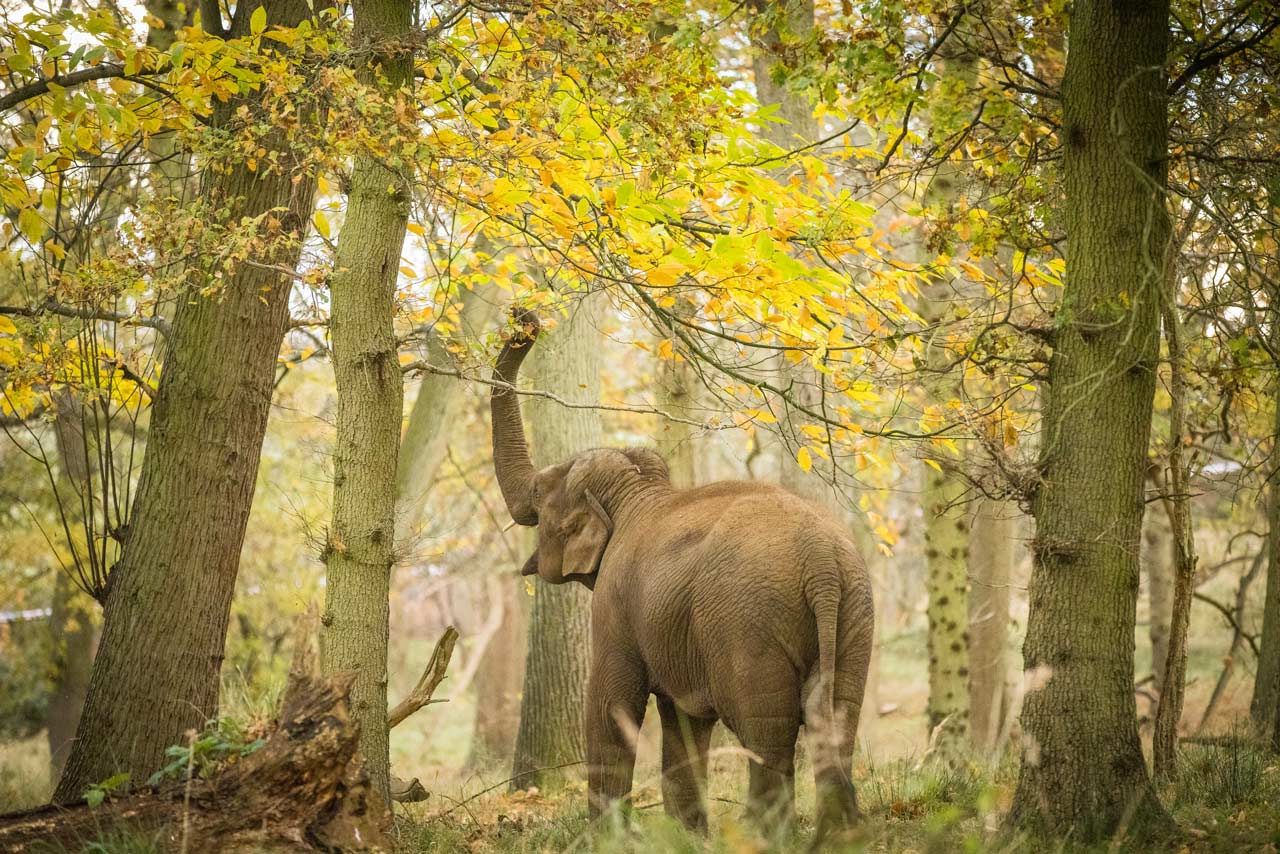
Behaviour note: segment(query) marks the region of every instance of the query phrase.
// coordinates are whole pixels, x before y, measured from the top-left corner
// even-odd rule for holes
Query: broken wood
[[[391,729],[426,705],[436,702],[432,698],[436,689],[444,678],[459,634],[453,626],[448,626],[435,646],[433,653],[422,675],[412,691],[388,713],[388,724]]]
[[[104,835],[139,834],[162,850],[349,851],[391,850],[385,831],[390,815],[370,784],[356,751],[358,727],[350,716],[349,692],[355,674],[343,673],[323,680],[307,675],[291,676],[279,722],[261,749],[221,769],[210,778],[161,784],[157,789],[111,798],[94,808],[84,803],[40,808],[0,817],[0,850],[18,852],[55,849],[80,850]]]

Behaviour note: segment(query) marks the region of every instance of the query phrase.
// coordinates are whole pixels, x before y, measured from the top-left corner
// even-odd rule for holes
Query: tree
[[[550,585],[537,580],[530,619],[526,663],[512,776],[513,788],[546,787],[576,772],[566,766],[583,762],[585,756],[584,703],[591,649],[590,592],[577,583]],[[553,331],[543,333],[534,351],[529,372],[538,388],[574,402],[595,403],[599,399],[601,362],[596,330],[602,297],[598,294],[581,299]],[[602,425],[597,410],[563,407],[547,399],[533,399],[526,406],[533,460],[538,468],[556,464],[602,443]]]
[[[409,213],[411,182],[399,167],[394,147],[394,122],[382,121],[383,137],[355,155],[347,198],[347,213],[338,241],[334,271],[330,281],[332,358],[338,399],[335,436],[333,514],[323,557],[326,567],[326,601],[322,624],[322,667],[329,674],[353,670],[352,710],[360,726],[359,746],[374,786],[390,805],[389,729],[387,719],[387,659],[390,579],[395,557],[397,467],[403,404],[403,384],[395,333],[396,287]],[[410,95],[403,90],[413,81],[413,52],[407,40],[412,27],[412,6],[400,0],[355,0],[352,40],[369,54],[368,64],[358,75],[380,110],[369,109],[377,115],[398,115]]]
[[[58,803],[79,799],[87,786],[125,770],[139,783],[161,764],[165,749],[215,714],[228,616],[270,402],[276,361],[289,320],[290,272],[298,261],[302,234],[311,214],[316,175],[306,168],[250,167],[250,163],[214,158],[205,167],[201,189],[202,201],[226,214],[225,223],[261,222],[259,261],[225,270],[203,267],[193,271],[194,286],[177,305],[160,383],[156,390],[146,453],[120,560],[111,572],[104,608],[103,631],[74,745],[53,797]],[[268,0],[237,5],[228,36],[243,36],[265,24],[292,27],[314,15],[311,5],[300,0]],[[260,89],[218,103],[209,121],[225,132],[245,131],[236,109],[262,103]],[[295,162],[292,145],[308,136],[275,126],[257,141],[265,151],[279,153],[281,164]],[[303,128],[316,118],[313,102],[299,79],[284,78],[273,83],[290,87]],[[217,33],[219,22],[206,20],[205,26]]]
[[[1024,659],[1031,680],[1021,717],[1025,745],[1010,818],[1015,825],[1096,840],[1124,826],[1151,828],[1168,822],[1149,780],[1138,735],[1133,687],[1133,640],[1145,476],[1158,355],[1158,328],[1169,227],[1164,198],[1167,152],[1165,65],[1170,11],[1166,0],[1146,0],[1124,4],[1085,0],[1075,5],[1070,23],[1068,59],[1062,88],[1064,213],[1067,238],[1066,284],[1056,317],[1039,465],[1032,506],[1037,528]]]
[[[1011,701],[1006,690],[1009,674],[1008,660],[1010,609],[1010,588],[1015,557],[1014,551],[1017,535],[1018,511],[1013,502],[983,498],[977,501],[972,511],[969,534],[967,567],[971,588],[968,604],[970,733],[973,749],[990,757],[1003,746],[999,742]]]

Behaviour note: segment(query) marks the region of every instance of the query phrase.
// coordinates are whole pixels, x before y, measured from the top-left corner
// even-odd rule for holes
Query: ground
[[[579,782],[557,792],[507,792],[505,767],[461,771],[468,757],[473,707],[467,695],[426,709],[393,732],[393,766],[400,777],[418,776],[432,796],[428,801],[401,811],[396,828],[402,852],[471,852],[654,851],[723,852],[808,851],[813,782],[803,768],[798,778],[800,822],[794,836],[765,841],[744,820],[745,760],[735,744],[722,735],[716,741],[712,774],[712,833],[708,839],[690,837],[662,814],[654,720],[647,721],[637,770],[634,814],[602,837],[588,830],[583,787]],[[881,646],[879,704],[883,709],[856,760],[854,774],[866,822],[836,850],[924,852],[1047,850],[1043,845],[1005,835],[999,822],[1009,803],[1016,776],[1015,757],[1005,756],[994,766],[977,762],[952,772],[926,762],[924,639],[919,628],[888,635]],[[1226,746],[1186,745],[1178,779],[1162,787],[1162,798],[1185,832],[1169,850],[1245,852],[1280,850],[1280,759],[1239,743]],[[1209,608],[1197,608],[1192,628],[1184,735],[1192,735],[1221,667],[1229,633]],[[0,812],[38,803],[48,796],[47,749],[42,735],[0,746]],[[1252,672],[1236,673],[1207,733],[1241,735],[1252,683]],[[259,716],[272,706],[274,694],[253,695],[242,688],[227,691],[228,714]],[[431,644],[424,638],[422,656],[411,649],[393,659],[406,662],[403,673],[393,674],[393,697],[418,675],[408,663],[424,661]],[[150,852],[146,839],[115,839],[96,852]],[[1137,671],[1149,672],[1149,653],[1140,627]],[[1149,850],[1144,846],[1122,842],[1096,850]],[[1232,585],[1226,578],[1214,598],[1228,599]],[[1062,842],[1056,851],[1094,851]],[[1139,698],[1139,716],[1149,715],[1148,701]]]

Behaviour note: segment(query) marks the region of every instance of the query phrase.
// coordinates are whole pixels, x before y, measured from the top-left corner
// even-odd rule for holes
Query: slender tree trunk
[[[996,750],[1010,701],[1006,691],[1009,677],[1008,657],[1010,613],[1010,592],[1017,524],[1017,508],[1012,502],[983,499],[974,507],[968,545],[968,571],[971,588],[969,600],[969,659],[970,729],[973,748],[989,757]]]
[[[690,488],[698,484],[697,456],[700,449],[696,449],[695,432],[692,425],[679,421],[659,419],[658,432],[655,440],[658,450],[667,462],[673,484],[678,488]],[[673,359],[659,359],[657,367],[657,396],[659,409],[673,416],[689,420],[693,420],[697,379],[689,362],[673,355]],[[688,300],[678,299],[673,311],[680,317],[692,317],[694,307]]]
[[[1267,527],[1267,577],[1264,602],[1263,625],[1255,683],[1251,706],[1251,715],[1256,731],[1261,734],[1276,732],[1280,738],[1280,715],[1276,712],[1280,701],[1280,372],[1272,395],[1275,411],[1271,454],[1267,464],[1266,505]],[[1273,315],[1273,323],[1280,322],[1280,311]],[[1280,332],[1274,338],[1280,343]]]
[[[389,729],[387,715],[387,663],[390,573],[395,560],[395,504],[403,393],[394,326],[396,284],[409,212],[409,186],[404,175],[386,166],[387,154],[363,151],[356,154],[330,287],[332,352],[338,402],[335,437],[333,514],[323,558],[326,565],[326,602],[321,634],[322,666],[325,674],[356,671],[351,694],[353,716],[360,726],[359,747],[374,786],[390,805]],[[412,6],[402,0],[354,0],[353,39],[370,50],[370,64],[359,75],[391,111],[412,79],[413,55],[406,41],[412,26]]]
[[[535,594],[530,619],[525,674],[513,771],[513,788],[546,787],[583,772],[580,767],[556,768],[585,759],[584,704],[590,654],[590,592],[577,583],[550,585],[535,581]],[[535,386],[571,401],[597,402],[599,398],[601,362],[596,330],[599,295],[585,297],[556,329],[544,334],[528,359]],[[598,411],[587,409],[566,409],[547,399],[531,398],[524,403],[534,463],[539,468],[565,461],[574,454],[601,445],[602,428]]]
[[[79,798],[88,785],[125,770],[139,783],[161,764],[165,748],[216,714],[219,676],[229,611],[269,408],[276,361],[288,321],[289,278],[268,268],[294,268],[314,198],[314,174],[250,171],[242,163],[213,163],[204,175],[203,194],[214,209],[225,210],[231,223],[272,213],[279,228],[262,236],[261,266],[237,265],[210,297],[195,292],[178,306],[151,418],[147,449],[121,558],[112,571],[104,609],[103,632],[77,734],[53,800],[61,803]],[[292,26],[313,15],[311,6],[301,0],[271,0],[238,5],[232,35],[246,35],[253,10],[264,5],[269,23]],[[284,154],[282,162],[294,162],[287,137],[275,133],[261,143]],[[231,127],[240,98],[218,107],[213,122]],[[301,112],[304,129],[315,117],[304,103]]]
[[[1190,473],[1184,450],[1186,439],[1186,362],[1181,320],[1176,300],[1175,280],[1170,276],[1171,286],[1161,305],[1171,370],[1168,471],[1162,503],[1170,525],[1173,546],[1174,590],[1167,655],[1162,665],[1164,673],[1155,722],[1153,741],[1154,770],[1158,779],[1169,779],[1175,771],[1177,748],[1177,731],[1184,703],[1188,627],[1194,586],[1196,560],[1189,488]]]
[[[969,674],[968,587],[966,552],[969,533],[969,520],[961,502],[964,490],[963,483],[953,474],[931,468],[926,473],[926,486],[924,494],[926,556],[927,560],[929,687],[928,713],[931,747],[938,759],[950,763],[959,762],[968,749],[970,717],[968,678]]]
[[[1023,751],[1010,819],[1017,827],[1075,835],[1081,842],[1107,837],[1123,826],[1140,829],[1169,823],[1148,778],[1137,729],[1133,657],[1144,485],[1158,353],[1158,320],[1169,228],[1164,199],[1167,147],[1165,75],[1169,12],[1167,0],[1137,0],[1122,4],[1099,0],[1079,0],[1072,10],[1066,75],[1062,86],[1067,282],[1058,312],[1042,438],[1039,481],[1032,504],[1037,524],[1024,659],[1031,681],[1022,712]]]
[[[49,626],[53,640],[53,690],[46,724],[50,758],[51,779],[58,779],[69,754],[80,718],[88,686],[93,657],[94,630],[92,620],[93,603],[90,597],[78,588],[66,572],[57,572]]]
[[[428,493],[448,447],[449,431],[443,427],[457,411],[465,384],[457,378],[427,373],[420,382],[400,444],[396,481],[397,503],[397,542],[406,545],[414,538],[425,521]],[[463,334],[489,328],[498,306],[473,289],[464,289],[458,297],[461,301],[459,317]],[[431,365],[446,366],[450,363],[446,337],[433,333],[426,344],[426,361]]]
[[[1172,618],[1174,569],[1172,559],[1173,554],[1172,537],[1168,516],[1159,506],[1146,515],[1143,531],[1142,564],[1146,571],[1148,586],[1149,628],[1148,634],[1151,648],[1153,683],[1157,697],[1163,692],[1165,666],[1168,656],[1170,623]]]
[[[504,616],[501,626],[490,642],[475,678],[476,713],[472,744],[467,764],[474,768],[481,768],[501,762],[509,768],[514,754],[516,736],[520,720],[521,692],[526,652],[526,635],[528,628],[528,598],[523,581],[506,572],[501,579],[504,602]],[[528,540],[528,549],[534,548],[535,542],[532,536],[518,538]]]

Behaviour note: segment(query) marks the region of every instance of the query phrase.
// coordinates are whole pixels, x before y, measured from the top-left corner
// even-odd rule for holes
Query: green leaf
[[[84,795],[86,802],[91,808],[95,808],[102,804],[105,799],[106,793],[102,788],[94,787],[88,790]]]

